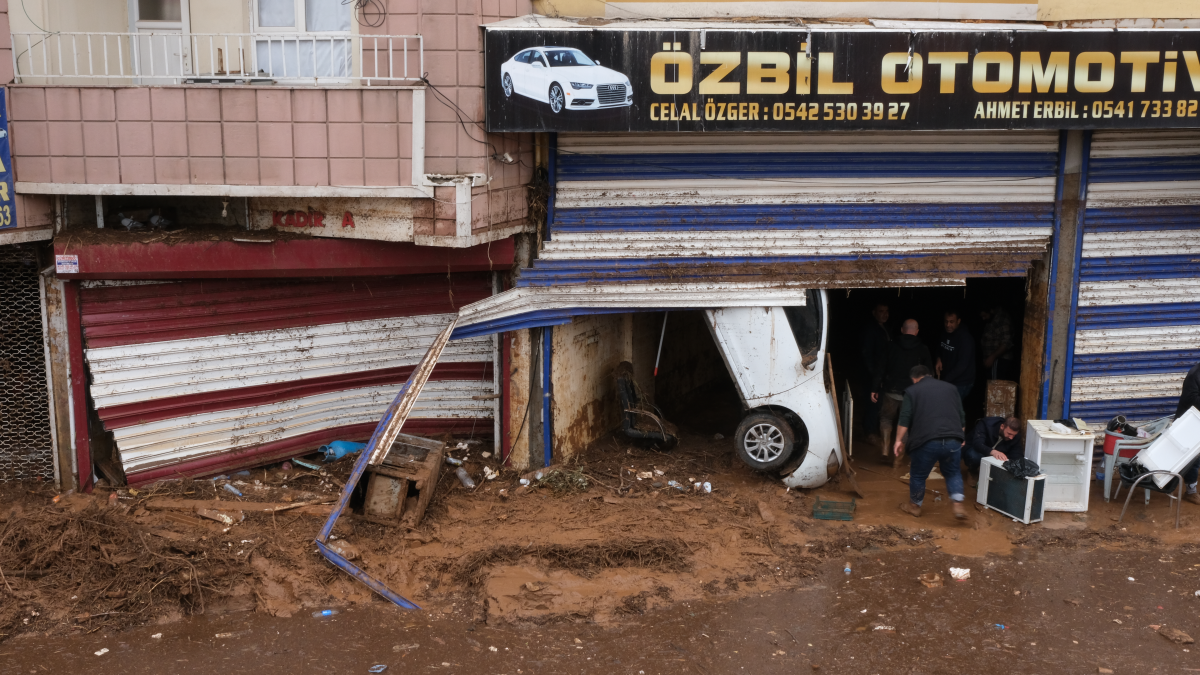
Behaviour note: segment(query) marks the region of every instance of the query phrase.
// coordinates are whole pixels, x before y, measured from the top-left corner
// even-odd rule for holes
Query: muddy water
[[[1041,550],[1017,549],[1012,556],[957,557],[924,549],[868,550],[848,556],[853,572],[845,576],[841,559],[825,564],[806,586],[738,600],[682,603],[602,627],[587,623],[560,623],[541,626],[484,625],[471,619],[479,614],[470,607],[448,608],[448,613],[404,612],[379,602],[325,619],[300,616],[284,619],[249,613],[199,617],[117,633],[97,633],[66,638],[23,636],[0,643],[0,674],[87,671],[96,675],[135,675],[141,673],[366,673],[376,663],[389,666],[386,672],[507,673],[623,673],[651,675],[662,673],[803,673],[897,673],[1096,673],[1101,666],[1119,673],[1200,673],[1200,650],[1164,639],[1149,626],[1170,625],[1200,638],[1200,556],[1173,551]],[[925,588],[915,577],[937,571],[946,581],[942,588]],[[952,565],[972,568],[969,581],[954,582],[947,572]]]

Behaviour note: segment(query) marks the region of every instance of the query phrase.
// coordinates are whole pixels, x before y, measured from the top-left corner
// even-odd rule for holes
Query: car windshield
[[[818,291],[808,290],[806,297],[806,305],[799,307],[785,307],[784,311],[801,353],[806,356],[813,354],[820,348],[821,340],[821,318],[820,314],[821,302]]]
[[[551,67],[590,66],[596,65],[591,59],[579,50],[564,50],[550,50],[546,51]]]

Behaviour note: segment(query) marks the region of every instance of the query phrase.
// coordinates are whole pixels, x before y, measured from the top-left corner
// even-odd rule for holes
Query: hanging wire
[[[380,0],[342,0],[342,5],[351,5],[355,14],[357,22],[361,25],[374,28],[382,26],[385,23],[387,14],[385,7],[381,4]]]

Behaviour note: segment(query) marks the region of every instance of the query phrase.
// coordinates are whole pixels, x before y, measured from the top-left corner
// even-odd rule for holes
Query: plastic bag
[[[1136,462],[1129,462],[1124,464],[1118,465],[1117,470],[1119,477],[1124,484],[1130,486],[1141,476],[1147,472],[1147,468]],[[1138,486],[1139,489],[1146,488],[1156,492],[1169,493],[1174,492],[1178,486],[1178,479],[1173,477],[1163,488],[1159,488],[1155,482],[1151,479],[1143,480]]]
[[[1038,464],[1026,458],[1018,458],[1006,461],[1003,465],[1003,468],[1016,478],[1031,478],[1040,475],[1040,468]]]

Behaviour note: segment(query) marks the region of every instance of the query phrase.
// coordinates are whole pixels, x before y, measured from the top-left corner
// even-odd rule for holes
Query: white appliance
[[[1158,470],[1182,473],[1185,468],[1200,455],[1200,411],[1192,407],[1165,429],[1156,441],[1137,454],[1135,461],[1150,470]],[[1162,489],[1173,477],[1164,474],[1152,476],[1153,481]]]
[[[993,457],[984,457],[981,463],[977,499],[978,503],[1026,524],[1043,520],[1045,503],[1046,475],[1042,475],[1023,479],[1016,478],[1003,468],[1003,462]]]
[[[1046,477],[1044,511],[1087,512],[1089,498],[1093,449],[1095,436],[1082,421],[1076,420],[1079,432],[1048,420],[1029,420],[1026,429],[1025,457],[1037,463]]]

